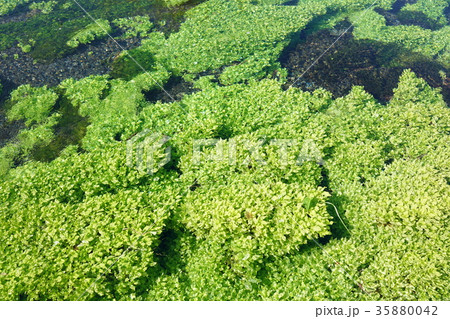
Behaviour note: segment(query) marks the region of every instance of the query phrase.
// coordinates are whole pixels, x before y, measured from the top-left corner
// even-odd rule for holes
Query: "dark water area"
[[[397,0],[392,6],[392,10],[391,8],[390,12],[395,14],[400,12],[400,11],[405,5],[409,4],[413,4],[417,2],[417,0]]]
[[[280,60],[282,66],[288,69],[288,82],[286,87],[293,85],[302,89],[311,91],[321,87],[331,91],[336,98],[348,94],[354,84],[362,86],[377,99],[384,103],[389,101],[393,94],[393,90],[397,86],[399,77],[405,69],[411,69],[420,77],[424,78],[432,87],[441,88],[445,100],[450,106],[450,78],[442,79],[439,72],[444,71],[448,76],[450,71],[438,63],[420,55],[407,51],[394,45],[388,45],[370,41],[355,40],[350,31],[343,35],[338,42],[334,44],[328,52],[315,62],[336,40],[342,33],[328,30],[324,30],[311,34],[301,35],[296,45],[289,46],[282,54]],[[339,30],[345,30],[345,25]]]
[[[21,129],[25,128],[24,124],[20,122],[8,122],[3,112],[0,112],[0,148],[4,146],[7,142],[12,140],[19,132]]]
[[[136,38],[122,40],[118,40],[119,45],[110,38],[94,41],[93,43],[81,46],[71,54],[65,57],[57,59],[49,63],[40,63],[35,61],[29,54],[23,53],[19,47],[13,47],[2,51],[7,57],[0,58],[0,75],[3,80],[10,83],[7,87],[13,86],[14,88],[22,84],[29,84],[33,86],[41,86],[46,85],[51,87],[57,85],[63,80],[69,78],[80,79],[90,75],[102,75],[111,72],[111,65],[115,58],[122,52],[122,48],[126,50],[136,47],[140,44],[140,39]],[[18,54],[17,60],[13,55]]]
[[[393,94],[393,89],[397,86],[399,77],[405,69],[411,69],[420,77],[426,80],[429,85],[435,88],[440,88],[446,103],[450,106],[450,70],[435,61],[397,46],[369,41],[360,41],[353,39],[351,27],[340,39],[341,34],[351,26],[349,22],[343,21],[332,30],[319,30],[313,25],[320,25],[324,18],[319,18],[317,23],[313,22],[310,27],[293,36],[291,43],[283,52],[280,58],[281,65],[288,70],[288,82],[285,87],[294,86],[302,89],[311,91],[321,87],[326,89],[333,93],[334,97],[340,97],[346,95],[354,85],[362,86],[377,99],[383,103],[388,102]],[[374,9],[385,17],[387,26],[402,25],[413,25],[428,29],[435,30],[443,27],[421,13],[401,11],[406,4],[414,4],[418,0],[398,0],[393,5],[391,10]],[[450,22],[450,5],[445,10],[446,17]],[[442,78],[440,71],[446,74],[446,78]]]
[[[173,98],[176,102],[177,101],[182,99],[184,95],[193,93],[199,91],[199,89],[194,88],[192,84],[183,80],[181,77],[172,77],[164,87],[164,91],[159,88],[146,92],[145,93],[146,100],[149,102],[154,103],[158,101],[164,103],[168,103],[173,102]]]

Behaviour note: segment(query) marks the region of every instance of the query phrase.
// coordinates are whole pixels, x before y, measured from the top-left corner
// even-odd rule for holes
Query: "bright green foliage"
[[[165,42],[164,34],[159,32],[152,32],[142,42],[142,46],[128,51],[124,51],[117,57],[113,63],[113,70],[111,74],[113,77],[128,80],[132,79],[135,76],[144,72],[150,72],[156,70],[162,70],[166,69],[159,62],[155,61],[155,58],[151,52],[154,52],[154,48],[159,48],[163,46]]]
[[[17,137],[19,143],[25,155],[29,155],[32,149],[37,146],[42,146],[46,145],[50,143],[53,137],[53,132],[52,128],[58,123],[58,119],[61,117],[56,113],[49,117],[41,124],[34,127],[30,129],[27,129],[20,131]]]
[[[379,177],[370,181],[365,187],[371,191],[366,194],[366,201],[361,210],[359,218],[367,218],[369,223],[393,227],[397,227],[401,226],[405,231],[414,232],[419,232],[429,236],[433,236],[437,233],[441,231],[443,224],[448,217],[448,207],[450,207],[450,188],[443,178],[436,178],[437,172],[428,165],[424,165],[415,161],[406,162],[398,161],[394,163],[381,173]],[[371,212],[370,216],[366,216],[363,212]]]
[[[56,1],[45,1],[43,2],[34,2],[30,4],[29,8],[33,10],[40,10],[43,14],[47,14],[51,13],[58,2]]]
[[[41,124],[33,126],[32,128],[24,129],[19,132],[15,141],[11,142],[0,149],[0,176],[5,175],[13,165],[14,161],[26,161],[32,156],[32,152],[35,148],[42,147],[49,145],[54,138],[53,127],[57,124],[60,117],[59,114],[55,113],[44,120]]]
[[[89,108],[94,108],[99,103],[106,93],[109,88],[109,83],[108,76],[92,76],[84,78],[78,81],[71,79],[64,80],[59,87],[65,90],[65,96],[70,100],[73,105],[87,111],[82,111],[80,115],[86,116],[89,112],[88,113]]]
[[[405,158],[412,159],[421,159],[428,164],[433,166],[438,170],[442,172],[442,177],[449,178],[449,165],[448,161],[443,160],[442,156],[447,157],[449,153],[448,144],[448,129],[450,121],[450,112],[446,104],[436,89],[432,89],[423,79],[418,79],[411,71],[406,71],[402,76],[398,87],[390,104],[391,108],[385,109],[381,116],[385,121],[378,126],[380,134],[384,134],[385,138],[389,134],[389,142],[390,155],[397,159]]]
[[[427,0],[419,0],[413,4],[408,3],[403,7],[402,7],[401,11],[406,12],[419,12],[424,14],[430,19],[436,21],[441,25],[444,25],[448,23],[447,19],[444,13],[445,8],[449,6],[449,0],[435,0],[431,1]]]
[[[171,186],[172,177],[164,173],[152,179],[126,166],[123,144],[108,149],[81,155],[71,151],[50,164],[32,163],[12,172],[9,182],[1,184],[0,216],[2,232],[6,240],[0,244],[5,257],[0,261],[2,270],[0,299],[16,299],[23,295],[28,299],[89,299],[93,298],[120,299],[132,299],[150,284],[151,270],[154,265],[153,249],[157,244],[157,239],[177,199],[176,189]],[[123,254],[119,264],[114,261]]]
[[[144,42],[142,49],[149,55],[155,55],[156,59],[176,75],[182,75],[185,80],[190,81],[195,80],[196,75],[202,72],[215,70],[218,75],[220,67],[226,67],[220,77],[220,82],[226,85],[245,82],[251,79],[261,79],[267,75],[280,72],[277,60],[281,52],[289,42],[291,35],[305,28],[311,20],[327,13],[330,21],[324,21],[327,26],[344,19],[355,12],[362,14],[359,10],[365,9],[373,3],[369,1],[338,1],[334,0],[324,1],[312,0],[302,1],[296,6],[284,6],[280,4],[286,1],[237,1],[209,0],[195,7],[186,13],[186,20],[182,25],[179,32],[171,34],[167,40],[161,42],[159,46],[147,47]],[[389,9],[394,0],[387,0],[376,3],[376,7]]]
[[[261,129],[275,127],[289,117],[297,119],[299,125],[309,117],[310,113],[324,105],[323,96],[320,91],[314,94],[302,92],[298,90],[281,91],[279,82],[272,80],[264,80],[260,82],[252,81],[247,86],[235,85],[228,87],[219,87],[186,97],[182,102],[189,112],[189,119],[193,122],[186,134],[192,134],[192,139],[195,135],[205,138],[220,137],[225,138],[255,131]]]
[[[10,143],[0,148],[0,177],[3,177],[10,170],[13,165],[14,159],[17,158],[20,153],[20,148],[17,144]]]
[[[33,39],[29,39],[28,42],[25,42],[19,41],[18,46],[19,47],[21,48],[22,52],[27,53],[31,52],[32,47],[35,45],[35,41]]]
[[[190,0],[163,0],[164,4],[169,7],[176,6],[187,2]]]
[[[321,6],[307,9],[303,7],[289,6],[260,6],[251,4],[218,0],[214,0],[203,3],[186,13],[187,19],[178,33],[172,34],[169,38],[166,46],[162,48],[160,53],[161,59],[168,59],[167,63],[171,69],[179,73],[187,72],[192,73],[197,73],[230,64],[235,61],[242,62],[249,58],[267,56],[269,60],[273,58],[273,47],[281,42],[285,42],[288,35],[305,27],[308,22],[316,15],[323,13],[325,8]]]
[[[307,142],[298,141],[268,140],[257,138],[253,135],[240,135],[227,141],[223,140],[215,141],[216,145],[199,147],[192,151],[199,152],[193,155],[189,154],[182,156],[180,166],[184,173],[182,177],[185,183],[199,185],[213,188],[218,185],[226,184],[232,181],[244,179],[248,182],[261,184],[268,180],[290,184],[295,183],[299,185],[318,185],[322,180],[320,164],[321,157],[320,150],[317,155],[306,151]]]
[[[37,11],[29,10],[27,3],[36,2],[40,4],[49,2],[49,0],[0,0],[0,15],[8,12],[17,6],[16,11],[12,12],[20,19],[2,19],[0,26],[0,50],[2,51],[16,45],[18,39],[25,41],[31,38],[37,41],[31,54],[34,59],[40,62],[50,62],[56,59],[64,57],[73,52],[73,48],[66,44],[74,35],[93,21],[87,16],[83,12],[76,2],[84,8],[93,18],[98,19],[112,21],[116,19],[138,16],[150,16],[156,22],[161,24],[163,19],[170,22],[164,30],[172,29],[173,25],[170,21],[181,22],[183,11],[194,5],[193,1],[180,8],[168,10],[163,8],[159,0],[128,0],[124,1],[120,0],[76,0],[54,0],[58,3],[50,14],[41,14]]]
[[[107,36],[111,31],[111,27],[108,20],[100,19],[95,22],[88,25],[81,30],[75,33],[72,37],[67,43],[68,46],[74,48],[78,47],[81,44],[85,44],[90,43],[96,39],[103,38]]]
[[[343,192],[347,198],[346,215],[352,228],[352,239],[340,243],[336,241],[325,250],[336,260],[341,261],[345,259],[346,270],[367,292],[359,291],[362,299],[412,300],[423,299],[441,300],[446,293],[447,274],[443,271],[448,263],[448,233],[445,226],[448,222],[449,186],[432,167],[418,160],[398,160],[390,165],[377,177],[371,178],[362,188],[349,187]]]
[[[207,76],[203,76],[197,79],[193,84],[194,88],[202,90],[210,89],[216,87],[218,83],[214,83],[215,76],[213,75],[209,75]]]
[[[33,1],[31,0],[0,0],[0,15],[4,15],[7,14],[15,9],[18,5],[27,3]]]
[[[246,3],[251,3],[261,5],[280,5],[288,1],[289,0],[238,0],[235,2]]]
[[[431,58],[438,56],[439,61],[446,65],[450,62],[444,57],[448,57],[450,49],[450,27],[446,26],[436,31],[422,28],[418,26],[386,26],[386,22],[384,17],[376,12],[372,10],[366,13],[363,19],[358,19],[358,15],[354,15],[352,19],[355,26],[353,33],[356,39],[368,39],[388,43],[396,44],[407,49],[424,55]]]
[[[319,121],[326,127],[327,137],[324,142],[330,152],[324,163],[334,197],[330,200],[337,204],[351,228],[351,237],[347,239],[334,239],[323,247],[325,252],[316,246],[311,251],[284,257],[266,265],[267,273],[264,281],[269,284],[261,290],[261,298],[272,300],[288,299],[303,300],[343,299],[360,300],[410,300],[425,299],[439,300],[449,295],[446,290],[448,275],[445,270],[448,266],[448,213],[450,188],[448,184],[449,168],[448,128],[450,121],[450,112],[439,94],[408,70],[403,75],[392,100],[386,107],[377,103],[359,88],[355,88],[347,97],[335,101],[328,110],[311,121]]]
[[[445,62],[448,52],[448,27],[433,31],[413,26],[386,26],[384,18],[373,10],[361,15],[374,0],[300,0],[297,6],[279,6],[280,1],[234,1],[210,0],[190,10],[179,32],[166,37],[160,32],[149,33],[149,19],[115,20],[115,24],[131,36],[148,36],[139,48],[128,51],[149,73],[142,71],[125,52],[116,60],[112,76],[93,76],[80,80],[66,80],[55,89],[22,87],[13,93],[10,118],[26,120],[29,127],[0,151],[0,231],[5,239],[0,242],[0,299],[57,300],[437,300],[448,299],[450,163],[450,111],[439,93],[409,71],[404,72],[390,102],[383,106],[360,87],[354,87],[348,95],[334,100],[324,89],[306,93],[294,88],[282,90],[284,73],[276,61],[294,33],[303,30],[315,17],[328,27],[349,16],[356,23],[355,36],[394,44]],[[51,143],[61,115],[51,110],[56,105],[69,104],[90,122],[80,144],[67,147],[57,159],[47,163],[33,161],[33,150]],[[127,143],[142,130],[171,138],[172,161],[148,175],[128,165]],[[172,103],[148,102],[145,98],[170,79],[172,73],[194,82],[200,91]],[[431,19],[437,11],[420,2],[405,9],[422,11]],[[97,32],[78,33],[73,46],[96,39]],[[394,0],[379,1],[374,7],[389,9]]]
[[[262,287],[260,293],[263,300],[380,300],[444,300],[448,294],[446,290],[448,276],[445,270],[449,264],[446,259],[448,248],[448,235],[445,231],[445,226],[439,225],[444,228],[431,238],[418,232],[414,233],[389,227],[379,228],[374,232],[369,228],[362,227],[360,235],[345,239],[333,240],[323,246],[324,251],[317,246],[298,254],[294,254],[276,259],[266,264],[267,274],[263,279],[267,284]]]
[[[25,45],[21,47],[22,51],[25,53],[29,53],[31,50],[31,46],[29,45]]]
[[[120,18],[112,21],[112,22],[125,32],[122,38],[130,38],[139,36],[140,37],[144,37],[148,36],[149,32],[153,27],[153,23],[149,19],[148,17],[144,16],[134,16],[136,17],[124,18]]]
[[[117,136],[124,136],[125,138],[132,135],[136,131],[138,123],[137,111],[145,101],[143,91],[148,91],[167,81],[171,75],[162,67],[156,67],[155,71],[148,73],[144,73],[127,82],[120,80],[109,80],[104,76],[95,76],[86,78],[80,81],[67,80],[60,85],[65,89],[67,96],[72,103],[80,108],[79,111],[81,115],[89,118],[91,124],[88,127],[87,133],[83,141],[83,145],[85,149],[93,149],[100,146],[114,142]]]
[[[389,43],[395,43],[406,49],[419,53],[431,58],[436,56],[439,62],[446,64],[450,54],[449,29],[445,27],[436,31],[427,30],[417,26],[406,26],[388,27],[381,15],[372,10],[366,11],[368,7],[390,9],[395,0],[378,1],[373,7],[373,1],[309,0],[301,1],[295,6],[282,6],[279,1],[239,1],[209,0],[186,12],[186,20],[182,25],[179,32],[171,34],[167,40],[161,40],[158,45],[147,46],[145,42],[138,52],[153,56],[170,71],[177,75],[182,75],[185,80],[193,82],[199,73],[210,71],[219,74],[220,82],[225,85],[245,82],[251,79],[260,79],[269,74],[279,73],[278,57],[289,41],[291,35],[305,28],[310,21],[317,17],[328,17],[313,27],[318,29],[332,27],[338,22],[350,18],[356,25],[354,33],[358,39],[369,39]]]
[[[200,240],[204,239],[211,247],[216,248],[220,247],[220,251],[215,251],[216,258],[222,255],[222,263],[227,263],[238,276],[255,276],[262,265],[264,258],[282,255],[291,252],[309,240],[329,234],[328,227],[330,223],[324,202],[327,195],[320,189],[303,189],[296,184],[270,183],[254,184],[244,179],[225,186],[213,185],[209,187],[201,186],[193,192],[187,195],[181,214],[182,221]],[[305,204],[310,200],[314,204]]]
[[[15,104],[7,111],[7,116],[9,120],[25,120],[26,125],[29,126],[34,123],[40,123],[46,119],[49,115],[58,98],[58,95],[46,87],[35,88],[28,85],[23,85],[11,93],[11,101]]]
[[[220,82],[225,85],[228,85],[236,83],[245,82],[251,79],[261,79],[267,74],[273,73],[276,69],[281,67],[276,62],[281,52],[285,46],[281,43],[272,49],[269,49],[259,55],[256,54],[239,64],[233,65],[226,68],[220,75]]]
[[[445,271],[448,267],[448,233],[444,230],[449,221],[435,225],[442,229],[434,233],[431,238],[416,232],[412,238],[411,233],[407,231],[389,230],[381,232],[376,239],[375,244],[384,243],[385,249],[379,253],[372,248],[372,264],[361,272],[361,280],[370,293],[369,297],[374,297],[379,299],[400,300],[438,300],[447,299],[448,291],[448,275]],[[402,238],[396,240],[393,238]]]
[[[173,103],[147,103],[141,93],[156,86],[145,73],[130,81],[112,80],[104,76],[94,76],[79,81],[67,80],[60,87],[62,95],[73,103],[91,122],[82,146],[88,151],[79,155],[72,146],[51,163],[31,162],[9,171],[0,184],[0,226],[7,239],[0,248],[7,253],[0,262],[5,274],[1,278],[0,298],[7,299],[89,299],[188,300],[379,300],[448,299],[447,282],[448,247],[449,167],[448,129],[450,113],[440,94],[408,70],[402,76],[390,104],[382,105],[357,86],[345,97],[333,100],[327,91],[303,92],[297,89],[282,90],[280,82],[268,79],[218,87],[207,77],[202,90]],[[148,176],[126,165],[126,139],[144,129],[170,136],[174,162]],[[196,152],[195,139],[207,139]],[[8,145],[1,152],[15,153],[14,146]],[[321,249],[312,241],[321,240]],[[339,218],[330,203],[337,207]],[[124,257],[108,269],[125,252]]]

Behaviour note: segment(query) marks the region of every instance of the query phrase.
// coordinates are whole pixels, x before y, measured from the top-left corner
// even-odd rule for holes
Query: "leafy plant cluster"
[[[435,58],[444,65],[448,67],[450,52],[450,26],[445,26],[435,31],[428,29],[424,29],[418,26],[408,26],[404,25],[396,26],[387,26],[384,16],[372,10],[366,13],[364,19],[356,19],[357,15],[353,17],[355,28],[353,32],[354,36],[358,39],[368,39],[378,41],[383,43],[396,44],[413,52],[416,52],[430,58]]]
[[[2,299],[16,299],[20,294],[28,299],[44,299],[48,300],[105,298],[110,299],[132,299],[151,283],[151,272],[146,272],[154,266],[154,250],[163,227],[177,201],[176,190],[169,192],[172,177],[170,173],[151,180],[125,165],[125,151],[120,145],[110,148],[81,155],[69,148],[59,159],[49,164],[35,163],[15,171],[17,178],[11,177],[9,186],[2,183],[2,212],[9,212],[2,215],[1,228],[6,237],[2,244],[3,251],[2,266]],[[125,253],[121,263],[110,269],[115,259]],[[102,274],[111,270],[114,274],[101,278]],[[29,191],[15,194],[16,190],[25,188]],[[93,166],[86,170],[86,163]],[[98,279],[97,284],[91,284]]]
[[[153,27],[153,23],[149,19],[148,17],[144,16],[137,16],[133,17],[125,18],[120,18],[113,21],[113,25],[114,24],[124,31],[124,35],[121,37],[125,38],[140,37],[144,37],[148,36],[149,32]]]
[[[189,1],[190,0],[163,0],[164,4],[169,7],[180,5]]]
[[[67,79],[54,89],[23,86],[12,93],[8,118],[24,121],[26,128],[19,133],[17,140],[0,149],[0,231],[5,239],[0,242],[0,300],[418,300],[448,300],[449,220],[450,195],[449,134],[450,112],[440,93],[410,71],[404,72],[390,102],[383,106],[360,87],[354,87],[348,95],[338,99],[322,89],[307,93],[295,88],[283,90],[283,75],[278,81],[266,75],[277,68],[276,59],[292,33],[302,30],[313,17],[329,14],[340,17],[358,13],[371,1],[300,1],[298,6],[275,6],[273,1],[260,1],[258,6],[248,1],[233,2],[210,0],[190,11],[179,32],[166,37],[160,32],[152,32],[137,51],[149,64],[147,71],[127,77],[92,76],[79,80]],[[136,134],[147,131],[171,137],[172,161],[147,175],[129,164],[129,143]],[[89,123],[79,145],[70,145],[52,162],[39,162],[32,157],[37,148],[54,142],[54,127],[62,122],[61,102],[70,104]],[[199,91],[172,103],[150,102],[145,99],[169,80],[173,73],[194,81]],[[372,11],[367,12],[374,26],[383,25]],[[369,24],[360,22],[354,33],[365,31]],[[384,1],[379,5],[389,8],[393,1]],[[221,74],[206,74],[217,69]]]
[[[35,88],[28,85],[23,85],[11,93],[11,100],[12,106],[6,113],[8,121],[24,121],[26,128],[20,131],[15,141],[9,143],[0,149],[0,175],[3,175],[13,166],[14,162],[19,162],[31,158],[33,150],[37,147],[42,147],[48,145],[53,139],[53,128],[57,123],[60,116],[58,113],[52,114],[52,110],[58,99],[58,95],[47,87]]]
[[[96,39],[103,38],[107,36],[112,31],[109,21],[102,19],[98,19],[97,21],[90,24],[81,30],[77,31],[67,43],[68,46],[74,48],[78,47],[81,44],[86,44],[90,43]]]
[[[32,48],[36,43],[33,39],[29,39],[27,42],[19,41],[18,46],[19,47],[21,48],[22,52],[27,53],[29,53],[30,52]]]
[[[42,2],[34,2],[29,5],[29,8],[32,10],[38,10],[40,11],[44,14],[48,14],[52,12],[54,8],[58,3],[57,1],[44,1]]]
[[[58,95],[46,87],[35,88],[28,85],[23,85],[11,93],[11,97],[12,107],[8,110],[7,115],[9,120],[25,120],[26,125],[29,126],[34,123],[38,124],[47,118],[50,113],[52,107],[55,105]]]
[[[424,0],[419,0],[414,4],[408,3],[403,7],[402,7],[401,11],[406,14],[422,13],[423,14],[430,19],[437,22],[441,26],[448,24],[447,19],[445,15],[445,10],[449,5],[449,0],[439,0],[431,2]]]
[[[33,0],[0,0],[0,15],[4,15],[7,14],[15,9],[17,6],[31,2]]]
[[[250,79],[260,79],[268,75],[276,77],[283,73],[277,61],[281,53],[293,36],[310,25],[313,20],[318,22],[312,28],[327,28],[332,27],[342,20],[349,19],[356,24],[354,34],[357,39],[368,39],[398,45],[402,48],[425,55],[430,58],[437,58],[440,63],[446,65],[449,52],[448,45],[448,27],[446,26],[434,31],[415,26],[387,26],[384,17],[372,9],[390,9],[395,1],[389,0],[377,2],[370,11],[365,10],[374,3],[369,1],[343,1],[329,0],[325,1],[309,0],[300,1],[297,5],[284,6],[276,1],[235,1],[209,0],[186,12],[186,19],[179,31],[170,35],[166,41],[162,41],[160,46],[146,46],[145,40],[139,50],[153,56],[172,73],[183,76],[186,81],[198,80],[198,75],[206,73],[214,74],[219,82],[224,85],[246,82]],[[444,3],[440,3],[433,10],[443,13]]]
[[[313,8],[306,6],[291,6],[257,5],[244,1],[233,2],[218,0],[212,0],[201,4],[186,13],[186,20],[182,25],[179,32],[170,35],[165,45],[161,47],[154,53],[159,61],[171,71],[178,75],[183,75],[188,78],[202,72],[216,69],[226,65],[231,67],[220,80],[227,84],[239,82],[253,78],[262,78],[271,67],[277,67],[276,61],[282,49],[287,45],[289,35],[304,28],[315,16],[325,13],[325,5],[318,5]]]
[[[78,81],[66,80],[57,91],[79,108],[79,112],[90,119],[88,131],[82,142],[83,153],[71,145],[55,160],[49,163],[31,161],[9,171],[0,182],[0,224],[6,239],[2,244],[0,299],[211,300],[247,299],[258,300],[381,300],[447,299],[448,235],[449,180],[450,176],[448,138],[450,113],[438,90],[430,87],[410,71],[405,71],[390,103],[382,106],[360,87],[356,87],[345,97],[333,100],[330,93],[320,89],[311,93],[292,88],[283,92],[280,82],[270,79],[226,86],[212,86],[172,103],[147,103],[141,93],[154,87],[148,74],[143,74],[129,81],[109,79],[105,76],[94,76]],[[172,161],[149,176],[127,165],[126,144],[133,134],[147,129],[171,137]],[[197,139],[215,141],[204,144],[200,157],[194,160],[193,143]],[[280,164],[280,145],[274,141],[300,141],[287,146],[284,164]],[[234,161],[216,154],[234,154]],[[297,160],[302,152],[307,155],[301,163]]]
[[[107,76],[91,76],[78,81],[70,79],[64,81],[57,87],[51,90],[45,87],[37,88],[26,85],[21,86],[11,93],[10,106],[7,112],[8,121],[24,121],[26,128],[19,132],[17,139],[0,150],[0,155],[1,164],[0,175],[4,175],[15,163],[32,158],[35,151],[55,142],[54,127],[62,122],[63,110],[56,107],[59,101],[65,101],[83,118],[88,118],[90,123],[82,141],[83,148],[92,150],[111,143],[122,136],[128,136],[134,133],[137,125],[132,121],[137,119],[137,113],[145,99],[143,92],[153,90],[168,81],[170,74],[162,66],[155,66],[153,71],[142,74],[129,81],[118,79],[111,79]]]
[[[16,45],[18,38],[25,42],[33,38],[37,43],[32,49],[31,54],[34,59],[40,61],[51,61],[57,58],[62,57],[73,52],[73,49],[66,44],[76,33],[92,23],[91,19],[83,14],[81,9],[73,0],[58,1],[50,14],[39,14],[29,8],[30,1],[21,1],[9,0],[0,2],[0,12],[22,15],[27,14],[27,19],[8,19],[0,25],[0,51]],[[138,16],[149,16],[151,20],[159,22],[168,21],[168,25],[165,30],[172,28],[171,21],[180,20],[183,14],[191,4],[181,8],[168,10],[158,0],[152,1],[145,0],[123,1],[100,0],[96,1],[86,0],[79,0],[78,3],[96,19],[112,21],[116,19]],[[50,2],[48,1],[35,1],[40,6]],[[9,12],[14,8],[18,8],[13,12]]]

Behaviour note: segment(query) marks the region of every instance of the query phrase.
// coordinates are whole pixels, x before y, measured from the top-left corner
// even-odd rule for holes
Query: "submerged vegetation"
[[[67,43],[68,46],[74,48],[78,47],[81,44],[85,44],[90,43],[96,39],[102,38],[107,36],[112,30],[110,25],[107,20],[97,20],[90,24],[81,30],[76,33]]]
[[[144,37],[148,36],[149,32],[154,26],[152,22],[150,21],[148,17],[142,16],[137,16],[129,18],[122,18],[114,20],[113,23],[125,31],[123,38],[135,37],[139,36]]]
[[[302,33],[336,28],[346,21],[354,22],[353,37],[382,45],[394,45],[408,52],[418,53],[439,66],[443,84],[447,81],[449,58],[449,28],[444,12],[450,1],[436,1],[435,7],[423,0],[403,7],[400,12],[420,12],[440,26],[432,30],[415,25],[390,25],[382,13],[391,10],[395,1],[379,1],[375,8],[365,11],[374,1],[301,0],[293,4],[286,1],[199,1],[185,13],[181,27],[168,33],[158,27],[165,23],[137,10],[141,1],[124,1],[134,9],[102,3],[86,7],[103,27],[86,19],[75,19],[77,27],[63,41],[74,48],[113,33],[115,37],[140,38],[140,46],[123,53],[114,60],[112,74],[65,80],[55,87],[34,87],[25,84],[12,91],[4,105],[6,120],[22,122],[20,133],[0,148],[0,240],[0,300],[439,300],[448,299],[450,176],[450,111],[439,88],[434,88],[409,69],[403,70],[389,101],[381,103],[359,86],[353,86],[348,94],[338,97],[321,87],[307,92],[295,87],[286,88],[288,72],[280,62],[281,53],[294,43],[301,45]],[[130,164],[130,145],[144,133],[154,133],[166,148],[154,154],[161,162],[170,148],[171,158],[163,165],[152,164],[147,171]],[[189,82],[196,90],[173,96],[169,85],[173,80]],[[0,37],[1,47],[8,48],[14,27]],[[0,1],[2,15],[14,10],[13,0],[6,6]],[[167,6],[188,5],[189,1],[163,1]],[[53,12],[57,18],[65,1],[57,1]],[[171,98],[168,103],[153,98],[162,92]],[[40,46],[38,34],[33,34],[33,49]]]

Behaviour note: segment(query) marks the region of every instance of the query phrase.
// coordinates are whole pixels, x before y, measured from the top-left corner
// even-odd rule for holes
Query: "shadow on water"
[[[60,97],[55,107],[55,111],[60,113],[61,117],[58,123],[54,128],[54,137],[51,143],[44,147],[35,148],[32,153],[32,156],[34,160],[45,162],[49,162],[57,158],[62,150],[70,145],[76,145],[81,146],[81,141],[85,135],[87,127],[89,123],[88,119],[79,115],[78,108],[74,107],[66,97]]]
[[[413,4],[417,2],[419,0],[398,0],[392,5],[392,10],[391,8],[390,12],[395,14],[399,12],[405,5],[409,4]]]
[[[11,82],[1,77],[0,78],[0,82],[2,86],[2,89],[0,93],[0,148],[4,146],[7,142],[15,137],[20,130],[24,128],[24,124],[20,121],[16,121],[10,122],[6,119],[6,106],[7,100],[12,90],[17,87]]]
[[[176,101],[181,100],[183,96],[199,91],[198,89],[195,89],[191,83],[185,81],[180,77],[171,77],[167,84],[164,87],[164,91],[159,87],[147,92],[144,92],[147,101],[153,103],[160,102],[164,103],[168,103],[173,102],[172,98]]]
[[[291,1],[284,2],[283,5],[290,6],[296,6],[299,2],[299,0],[289,0]]]

